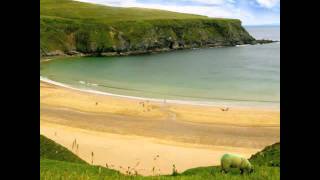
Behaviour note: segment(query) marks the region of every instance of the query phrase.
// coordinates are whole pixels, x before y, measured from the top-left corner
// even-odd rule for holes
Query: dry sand
[[[174,104],[124,98],[83,92],[40,82],[40,115],[41,133],[70,149],[74,138],[79,144],[78,156],[91,163],[91,152],[94,152],[94,164],[114,166],[112,168],[124,171],[128,166],[133,167],[139,162],[137,169],[140,174],[147,175],[153,174],[152,170],[155,166],[155,174],[159,173],[164,174],[171,173],[174,163],[180,172],[191,167],[218,165],[220,156],[225,153],[235,153],[248,157],[264,147],[280,140],[280,114],[279,109],[241,108],[232,107],[227,111],[222,111],[220,107]],[[153,160],[157,155],[161,156]]]
[[[259,149],[247,148],[241,148],[217,146],[208,146],[192,144],[180,143],[171,141],[162,141],[157,139],[131,135],[121,135],[82,129],[41,122],[41,134],[43,134],[54,141],[58,142],[72,151],[86,161],[92,163],[92,158],[91,153],[94,152],[93,160],[93,164],[105,166],[107,164],[109,168],[120,170],[125,173],[128,167],[133,168],[140,174],[147,175],[170,174],[174,163],[175,165],[179,172],[180,172],[193,167],[206,166],[210,166],[215,164],[219,164],[220,157],[226,152],[240,154],[246,157],[250,157],[251,154],[255,153]],[[76,148],[72,149],[72,143],[75,139],[79,146],[78,151]],[[153,167],[155,168],[153,172]]]

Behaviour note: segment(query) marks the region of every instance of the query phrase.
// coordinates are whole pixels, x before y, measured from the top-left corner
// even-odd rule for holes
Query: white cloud
[[[203,15],[211,17],[232,18],[240,19],[244,25],[272,24],[279,24],[280,19],[279,15],[271,14],[262,14],[252,13],[248,8],[238,7],[234,6],[234,0],[190,0],[190,2],[198,2],[200,5],[184,5],[176,3],[177,4],[171,4],[149,3],[140,3],[135,0],[78,0],[78,1],[94,3],[108,5],[112,6],[127,7],[139,7],[146,8],[159,9],[178,12]],[[208,3],[216,5],[214,6],[206,6],[205,3],[208,5]],[[269,1],[267,0],[256,0],[259,1]],[[218,3],[222,3],[219,6]],[[273,1],[275,0],[268,0]]]
[[[259,5],[266,8],[272,8],[280,3],[280,0],[256,0]]]
[[[227,2],[227,0],[189,0],[192,2],[200,3],[204,4],[215,5],[219,5],[223,4]]]
[[[79,0],[77,1],[86,2],[100,4],[108,5],[113,6],[130,7],[135,5],[136,4],[136,0]]]

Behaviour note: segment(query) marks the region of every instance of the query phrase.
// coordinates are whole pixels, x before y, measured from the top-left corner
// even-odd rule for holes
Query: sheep
[[[251,164],[246,158],[236,155],[228,154],[224,154],[221,159],[221,171],[222,171],[226,173],[228,172],[230,168],[239,168],[240,170],[240,172],[242,175],[244,171],[248,171],[246,172],[251,173],[253,172],[253,168]]]

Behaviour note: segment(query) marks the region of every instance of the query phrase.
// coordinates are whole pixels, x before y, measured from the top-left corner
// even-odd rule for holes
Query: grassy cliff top
[[[49,17],[69,19],[90,22],[105,23],[109,23],[121,21],[133,21],[146,20],[169,19],[212,19],[221,20],[240,21],[235,19],[209,18],[205,16],[189,14],[173,12],[163,10],[140,8],[130,8],[114,7],[89,3],[80,2],[71,0],[40,0],[40,17]]]
[[[218,46],[230,46],[240,44],[250,44],[255,40],[241,25],[241,21],[237,19],[211,18],[204,16],[180,13],[161,10],[140,8],[128,8],[114,7],[81,2],[70,0],[40,0],[40,56],[55,56],[78,53],[83,53],[89,55],[101,55],[104,53],[115,53],[118,55],[121,53],[144,53],[154,51],[163,51],[177,49],[195,48],[207,46],[213,47]]]

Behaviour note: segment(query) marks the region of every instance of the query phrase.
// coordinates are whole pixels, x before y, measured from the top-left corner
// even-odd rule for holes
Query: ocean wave
[[[100,86],[97,84],[83,81],[78,81],[79,83],[84,85],[91,86]]]
[[[42,60],[42,62],[47,62],[53,60],[51,59],[46,59]]]
[[[243,47],[250,46],[250,44],[244,44],[240,45],[236,45],[236,47]]]
[[[93,83],[89,83],[89,86],[98,86],[98,84]]]
[[[46,77],[40,76],[40,81],[41,81],[51,84],[56,85],[61,87],[70,88],[72,89],[72,87],[68,85],[58,82],[52,80]]]

